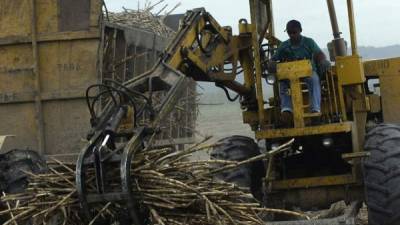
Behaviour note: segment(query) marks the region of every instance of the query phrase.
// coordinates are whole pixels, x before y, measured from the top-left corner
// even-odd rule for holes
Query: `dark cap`
[[[291,20],[287,23],[286,27],[286,31],[285,29],[286,32],[289,28],[300,28],[298,29],[302,30],[302,27],[300,22],[296,20]]]

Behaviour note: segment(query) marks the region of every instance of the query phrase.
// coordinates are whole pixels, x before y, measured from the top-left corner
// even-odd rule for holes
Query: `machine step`
[[[319,111],[318,113],[305,113],[303,117],[305,118],[320,117],[322,115]]]

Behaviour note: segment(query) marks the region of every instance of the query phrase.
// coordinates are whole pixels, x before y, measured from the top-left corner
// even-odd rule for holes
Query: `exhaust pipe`
[[[327,0],[327,3],[330,17],[331,23],[334,39],[332,42],[334,50],[334,54],[330,53],[331,57],[330,57],[333,62],[335,57],[336,56],[346,56],[347,54],[347,49],[345,41],[341,36],[342,33],[340,32],[337,19],[336,12],[333,0]]]

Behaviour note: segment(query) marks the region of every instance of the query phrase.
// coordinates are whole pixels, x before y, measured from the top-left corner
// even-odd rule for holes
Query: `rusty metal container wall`
[[[47,155],[70,154],[74,152],[79,152],[83,142],[81,140],[89,127],[89,115],[87,111],[84,96],[86,87],[99,81],[98,70],[99,66],[98,55],[100,40],[101,0],[0,0],[0,116],[1,120],[0,134],[9,134],[16,135],[16,138],[7,141],[4,150],[14,148],[33,149]]]
[[[7,141],[1,150],[9,150],[15,148],[36,150],[45,155],[56,155],[61,158],[69,158],[79,152],[84,144],[90,116],[85,101],[85,90],[89,85],[101,82],[107,77],[122,82],[144,72],[152,67],[167,44],[168,39],[140,29],[121,27],[103,21],[101,0],[0,0],[0,135],[16,135],[16,137]],[[163,126],[165,131],[158,137],[169,143],[183,144],[193,142],[194,138],[193,132],[197,110],[195,102],[195,82],[186,90],[187,94],[177,106],[177,110],[171,114],[170,118]],[[106,39],[114,40],[110,50],[104,48]],[[185,121],[177,124],[172,121]],[[135,56],[128,60],[129,56]]]

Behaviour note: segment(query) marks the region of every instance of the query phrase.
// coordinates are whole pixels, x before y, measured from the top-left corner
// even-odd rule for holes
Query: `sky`
[[[400,18],[400,0],[353,0],[355,10],[358,46],[371,46],[378,47],[390,45],[400,44],[400,28],[399,24]],[[329,18],[328,10],[326,4],[326,0],[275,0],[273,3],[276,32],[276,36],[282,40],[287,39],[287,34],[284,32],[287,21],[294,19],[301,21],[303,26],[303,35],[313,38],[323,48],[333,38]],[[236,33],[239,19],[244,18],[250,20],[248,0],[166,0],[161,5],[169,4],[167,10],[179,3],[182,5],[176,9],[173,13],[184,13],[186,10],[200,7],[204,7],[222,26],[231,26]],[[339,22],[339,26],[346,40],[350,42],[347,18],[346,0],[335,0],[337,14]],[[138,0],[105,0],[107,6],[110,11],[121,11],[123,7],[133,9],[138,9]],[[143,6],[147,0],[139,0],[139,5]],[[152,0],[151,2],[155,3],[159,0]]]

